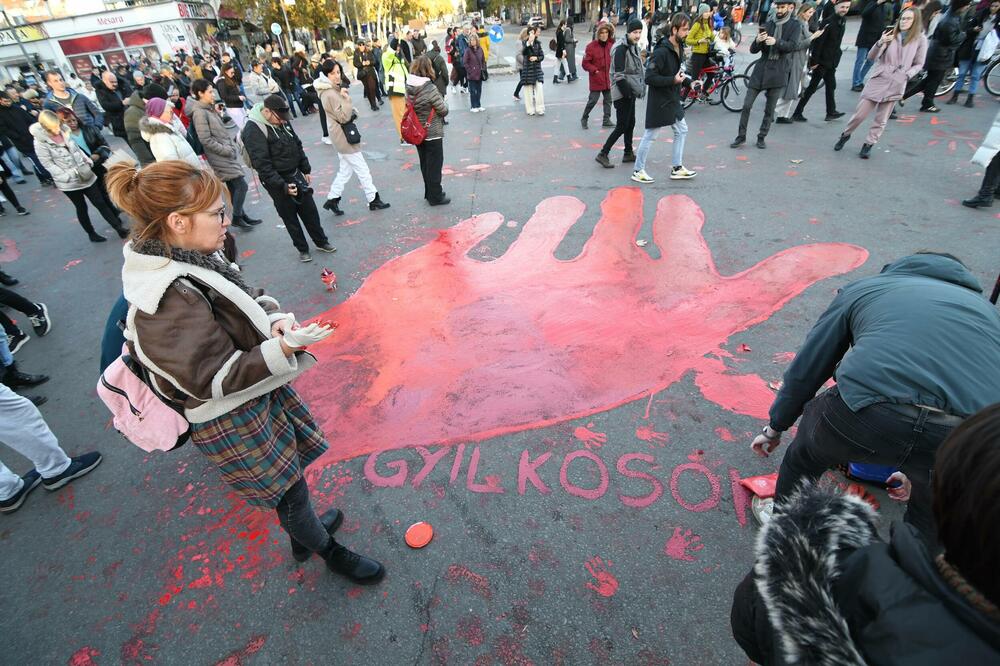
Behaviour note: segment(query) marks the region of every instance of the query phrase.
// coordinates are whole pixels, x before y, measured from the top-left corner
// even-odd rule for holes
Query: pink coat
[[[921,35],[904,47],[901,36],[895,39],[886,46],[875,45],[871,50],[867,58],[878,61],[861,94],[863,98],[876,102],[894,101],[901,99],[909,79],[917,75],[923,68],[928,45],[927,36]]]

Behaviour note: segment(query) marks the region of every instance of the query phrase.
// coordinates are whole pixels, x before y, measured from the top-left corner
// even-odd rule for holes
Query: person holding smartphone
[[[868,159],[872,148],[879,139],[895,104],[901,97],[905,89],[907,80],[920,72],[923,67],[928,46],[918,8],[912,7],[902,11],[897,23],[885,31],[868,56],[876,63],[872,75],[865,85],[855,111],[834,147],[837,151],[841,150],[850,138],[853,131],[874,111],[874,120],[859,154],[862,159]]]
[[[803,115],[804,109],[822,81],[825,85],[826,121],[836,120],[846,114],[837,110],[835,97],[836,83],[836,69],[841,59],[842,51],[842,41],[846,28],[846,16],[851,6],[850,0],[837,0],[832,15],[821,24],[822,35],[812,42],[809,63],[811,78],[809,84],[803,92],[792,116],[793,121],[803,122],[807,120]]]
[[[794,0],[777,0],[775,20],[768,20],[750,46],[751,54],[761,54],[752,71],[740,119],[738,136],[729,146],[736,149],[746,142],[746,132],[752,107],[760,93],[764,91],[766,98],[765,111],[758,133],[756,145],[759,149],[766,149],[765,139],[774,117],[775,108],[790,77],[791,56],[802,36],[802,27],[799,21],[793,19]]]

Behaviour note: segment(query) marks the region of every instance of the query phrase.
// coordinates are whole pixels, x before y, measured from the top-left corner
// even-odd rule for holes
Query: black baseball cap
[[[288,121],[292,119],[289,107],[286,100],[283,96],[276,94],[270,94],[263,102],[265,108],[273,112],[283,120]]]

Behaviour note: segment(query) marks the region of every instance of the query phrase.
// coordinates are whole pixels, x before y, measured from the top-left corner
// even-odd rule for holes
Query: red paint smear
[[[450,565],[446,574],[446,579],[450,582],[455,583],[464,581],[469,583],[475,593],[487,600],[491,599],[492,595],[489,580],[485,577],[475,573],[464,566],[460,565]]]
[[[675,560],[692,562],[697,560],[692,553],[702,550],[704,546],[699,535],[693,534],[691,529],[684,530],[680,527],[674,527],[673,533],[665,545],[664,552],[667,556]]]
[[[93,659],[101,654],[98,650],[88,646],[85,646],[74,653],[67,662],[68,666],[97,666],[97,662]]]
[[[482,621],[478,616],[468,616],[460,619],[457,626],[456,635],[465,641],[468,646],[479,646],[483,644],[485,637]]]
[[[145,639],[149,638],[156,630],[156,624],[159,618],[160,610],[155,608],[142,622],[133,626],[134,633],[132,637],[121,646],[121,662],[129,666],[146,662],[154,659],[149,652],[156,649],[156,646],[146,646]]]
[[[790,170],[785,172],[785,175],[791,177],[795,177],[799,175],[799,172],[794,170]]]
[[[760,419],[767,419],[769,410],[775,394],[768,386],[766,381],[757,375],[743,375],[731,374],[722,361],[715,359],[705,358],[700,360],[698,369],[695,376],[695,382],[705,398],[730,411]]]
[[[341,632],[341,637],[346,640],[351,640],[355,638],[360,634],[362,627],[360,623],[356,622],[344,627]]]
[[[81,259],[74,259],[65,264],[63,268],[64,271],[68,271],[69,269],[82,263],[84,261]]]
[[[339,333],[310,348],[321,362],[296,383],[324,429],[331,447],[321,461],[327,464],[386,449],[476,441],[592,415],[666,388],[694,369],[707,398],[731,409],[764,413],[762,406],[740,394],[748,387],[724,375],[721,363],[703,358],[735,334],[765,320],[816,281],[851,270],[865,262],[868,252],[856,246],[834,243],[806,245],[787,249],[738,274],[721,276],[702,235],[703,213],[689,197],[678,195],[661,198],[653,224],[654,238],[664,256],[656,261],[633,243],[644,218],[640,189],[627,187],[613,189],[602,204],[602,218],[580,256],[564,262],[551,255],[570,227],[583,215],[586,206],[575,197],[559,196],[543,200],[504,256],[482,263],[466,254],[504,223],[497,212],[478,215],[440,232],[435,240],[377,268],[349,300],[319,316],[341,322]]]
[[[215,664],[215,666],[243,666],[246,662],[247,658],[259,652],[265,644],[267,636],[259,635],[251,638],[245,647],[235,651]]]
[[[715,433],[719,438],[721,440],[727,442],[732,442],[736,441],[736,437],[732,433],[731,431],[726,428],[722,427],[718,427],[715,429]]]
[[[585,563],[585,568],[595,580],[586,582],[586,587],[594,591],[601,596],[606,597],[610,597],[614,595],[619,588],[619,583],[617,579],[610,571],[611,562],[604,562],[600,556],[594,556]]]
[[[244,251],[240,254],[241,259],[242,258],[247,258],[253,256],[256,252],[257,251],[253,249],[249,249]]]
[[[14,240],[6,238],[0,238],[0,263],[7,263],[15,261],[20,258],[21,254]]]

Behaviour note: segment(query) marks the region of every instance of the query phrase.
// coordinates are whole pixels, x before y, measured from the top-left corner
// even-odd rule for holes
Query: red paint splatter
[[[20,258],[21,254],[15,241],[11,239],[3,237],[0,237],[0,263],[9,263],[15,261]]]
[[[243,258],[248,258],[252,256],[256,253],[256,250],[252,249],[248,249],[240,253],[240,257]]]
[[[486,164],[472,164],[474,165],[469,165],[465,167],[466,170],[471,171],[482,171],[490,169],[492,165]]]
[[[64,271],[69,271],[73,267],[79,265],[84,261],[81,259],[75,259],[66,263],[63,268]]]
[[[446,579],[450,582],[455,583],[464,581],[469,583],[475,593],[487,600],[491,599],[492,593],[489,581],[486,577],[475,573],[464,566],[458,564],[449,566],[446,575]]]
[[[795,170],[790,170],[785,172],[785,175],[791,177],[795,177],[799,175],[799,172]]]
[[[778,352],[773,355],[772,358],[775,363],[779,363],[786,364],[791,362],[794,358],[796,354],[795,352]]]
[[[666,433],[654,431],[654,426],[640,426],[635,430],[635,435],[638,439],[649,442],[666,443],[669,439],[669,435]]]
[[[360,634],[362,627],[361,623],[355,622],[344,627],[341,631],[341,637],[346,640],[351,640],[355,638]]]
[[[732,433],[731,431],[726,428],[722,427],[718,427],[715,429],[715,433],[719,438],[721,440],[727,442],[732,442],[736,441],[736,437]]]
[[[468,616],[460,619],[457,626],[456,635],[465,641],[468,646],[481,646],[486,638],[481,619],[477,616]]]
[[[247,658],[259,652],[263,647],[266,641],[267,637],[263,635],[253,636],[248,642],[247,645],[231,653],[227,656],[217,662],[214,666],[244,666]]]
[[[731,468],[729,470],[729,476],[731,484],[731,490],[735,513],[738,521],[741,527],[745,527],[747,523],[747,511],[750,506],[750,495],[746,488],[741,484],[741,477],[738,470]]]
[[[633,243],[643,220],[642,194],[637,187],[612,189],[602,206],[602,217],[581,255],[569,261],[557,260],[551,253],[586,209],[577,198],[562,196],[543,200],[504,255],[487,263],[470,258],[467,253],[504,223],[497,213],[481,214],[440,232],[437,239],[376,269],[349,300],[319,316],[342,322],[342,332],[310,348],[321,362],[297,383],[332,444],[322,461],[328,464],[385,449],[482,440],[598,413],[670,386],[694,369],[707,398],[739,412],[746,387],[723,376],[721,362],[704,358],[734,334],[764,320],[816,281],[857,268],[868,258],[864,249],[844,244],[816,244],[789,248],[734,276],[720,276],[701,232],[705,217],[690,197],[675,195],[660,199],[652,229],[663,258],[655,260]]]
[[[774,398],[774,393],[768,386],[766,381],[756,375],[733,375],[721,360],[709,358],[703,358],[698,361],[695,382],[705,398],[730,411],[760,419],[767,419],[769,410]]]
[[[600,556],[594,556],[585,563],[585,568],[593,578],[594,582],[588,581],[585,586],[603,597],[610,597],[614,595],[619,588],[619,583],[616,577],[610,571],[611,562],[604,562]]]
[[[704,546],[699,535],[693,534],[691,529],[684,530],[680,527],[674,527],[673,533],[664,546],[664,553],[668,556],[675,560],[684,561],[696,561],[692,553],[702,550]]]
[[[77,650],[70,658],[67,663],[68,666],[98,666],[95,660],[101,653],[97,650],[89,646],[85,646]]]
[[[139,664],[155,659],[150,653],[158,647],[154,645],[146,646],[146,641],[156,630],[156,626],[161,610],[155,609],[145,619],[133,627],[134,635],[121,646],[121,662],[128,666]]]
[[[587,449],[596,448],[600,448],[603,444],[607,442],[607,434],[590,430],[595,425],[589,422],[586,427],[578,427],[574,429],[573,434],[575,438],[582,442]]]

